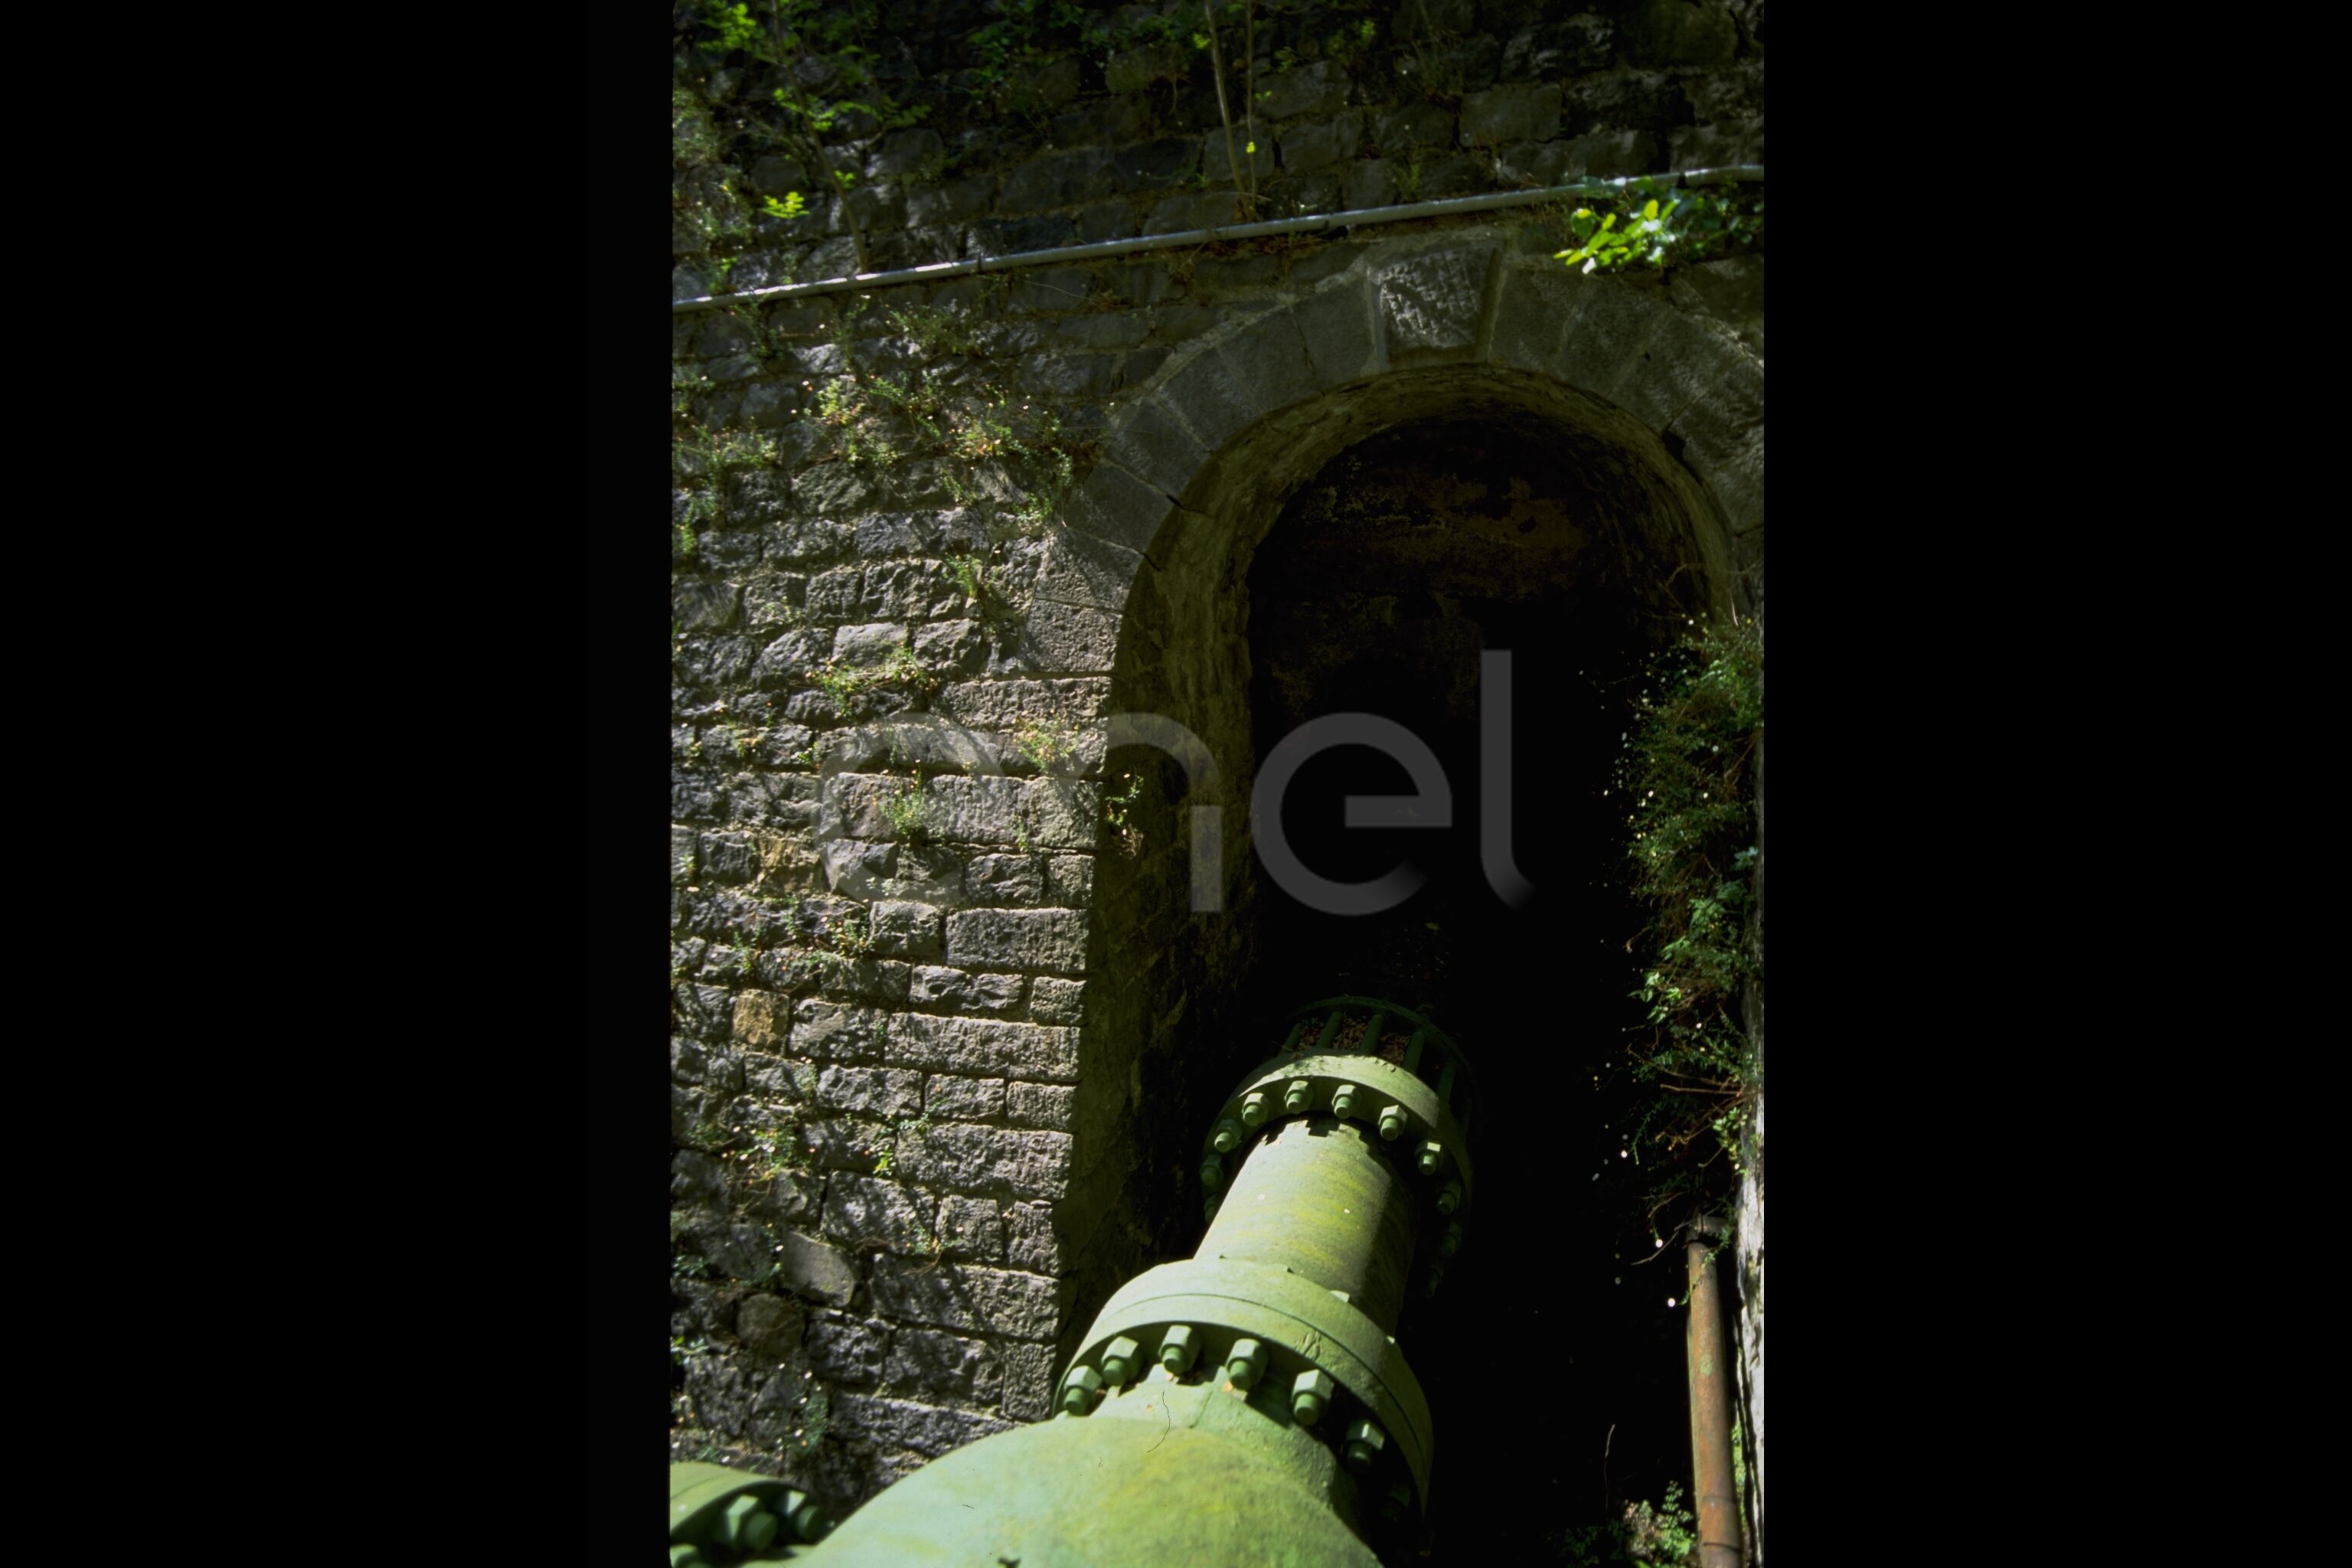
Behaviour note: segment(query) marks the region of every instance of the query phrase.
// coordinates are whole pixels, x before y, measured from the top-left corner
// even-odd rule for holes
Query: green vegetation
[[[1630,1564],[1654,1564],[1661,1568],[1682,1568],[1697,1563],[1699,1541],[1694,1514],[1684,1505],[1680,1483],[1668,1482],[1661,1505],[1640,1500],[1627,1505],[1621,1521],[1599,1525],[1575,1527],[1554,1534],[1549,1542],[1557,1562],[1577,1568],[1615,1568]]]
[[[1661,192],[1656,182],[1646,177],[1628,186],[1622,208],[1603,214],[1591,207],[1576,207],[1566,219],[1575,247],[1557,253],[1555,258],[1587,273],[1642,267],[1661,269],[1764,248],[1764,197],[1749,187],[1676,187]]]
[[[1756,1093],[1741,1010],[1744,989],[1761,973],[1749,927],[1757,850],[1751,780],[1763,725],[1763,648],[1756,622],[1725,616],[1655,662],[1653,691],[1636,702],[1636,720],[1612,787],[1627,799],[1633,892],[1650,910],[1648,961],[1636,997],[1648,1010],[1633,1049],[1633,1075],[1657,1090],[1635,1131],[1639,1157],[1666,1178],[1653,1197],[1660,1202],[1682,1191],[1720,1200],[1727,1184],[1719,1173],[1737,1164],[1738,1138]]]

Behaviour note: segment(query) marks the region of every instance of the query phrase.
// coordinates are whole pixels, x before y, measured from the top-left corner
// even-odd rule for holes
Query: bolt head
[[[1359,1420],[1349,1426],[1345,1435],[1347,1460],[1350,1465],[1360,1468],[1368,1468],[1377,1460],[1389,1443],[1386,1434],[1377,1424],[1368,1420]]]
[[[1101,1374],[1107,1386],[1114,1388],[1123,1386],[1134,1374],[1138,1365],[1139,1346],[1131,1337],[1120,1336],[1107,1346],[1100,1359]]]
[[[1310,1081],[1303,1079],[1291,1081],[1286,1087],[1285,1097],[1285,1108],[1286,1112],[1296,1114],[1306,1110],[1311,1103],[1312,1087]]]
[[[745,1494],[731,1500],[725,1510],[720,1525],[721,1539],[732,1550],[744,1554],[764,1552],[773,1541],[780,1523],[760,1497]]]
[[[1436,1200],[1436,1205],[1441,1215],[1453,1215],[1460,1205],[1463,1194],[1458,1182],[1449,1181],[1439,1194]]]
[[[1265,1095],[1260,1091],[1253,1091],[1244,1098],[1240,1110],[1240,1119],[1245,1127],[1255,1129],[1263,1123],[1269,1113],[1269,1105]]]
[[[1298,1374],[1294,1383],[1292,1405],[1294,1418],[1301,1426],[1312,1426],[1325,1411],[1334,1391],[1333,1382],[1328,1374],[1318,1369]]]
[[[1200,1348],[1196,1332],[1191,1326],[1179,1324],[1170,1327],[1163,1336],[1160,1349],[1160,1358],[1162,1365],[1173,1375],[1181,1375],[1190,1371],[1198,1356]]]
[[[1449,1225],[1438,1242],[1438,1256],[1442,1258],[1451,1258],[1461,1246],[1464,1234],[1463,1226],[1458,1221]]]
[[[1226,1380],[1237,1390],[1245,1392],[1255,1384],[1265,1363],[1266,1353],[1263,1345],[1254,1339],[1241,1339],[1234,1342],[1225,1365]]]
[[[1334,1117],[1345,1119],[1351,1115],[1355,1107],[1356,1090],[1352,1085],[1343,1085],[1334,1094],[1331,1108]]]
[[[1230,1152],[1241,1142],[1244,1131],[1238,1122],[1228,1119],[1220,1121],[1213,1131],[1212,1146],[1219,1153]]]
[[[1383,1110],[1380,1117],[1379,1131],[1383,1141],[1393,1142],[1399,1138],[1406,1129],[1407,1120],[1402,1106],[1392,1104]]]
[[[1433,1140],[1423,1142],[1418,1153],[1418,1168],[1423,1175],[1434,1174],[1439,1169],[1443,1160],[1443,1147]]]
[[[1073,1369],[1065,1379],[1061,1405],[1065,1412],[1075,1416],[1082,1416],[1090,1413],[1098,1400],[1104,1384],[1101,1376],[1094,1368],[1081,1365]]]

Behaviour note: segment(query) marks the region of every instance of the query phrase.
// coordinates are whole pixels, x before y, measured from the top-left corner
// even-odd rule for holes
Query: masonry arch
[[[1251,706],[1251,575],[1287,502],[1336,458],[1393,432],[1504,429],[1609,497],[1620,586],[1659,616],[1742,603],[1761,554],[1762,362],[1642,283],[1573,275],[1506,230],[1448,230],[1368,244],[1346,268],[1268,308],[1244,306],[1109,416],[1102,457],[1068,502],[1039,568],[1034,623],[1043,643],[1108,662],[1111,712],[1154,712],[1189,726],[1217,761],[1225,910],[1192,914],[1184,769],[1149,752],[1111,752],[1107,788],[1131,770],[1147,783],[1129,810],[1145,849],[1130,859],[1109,829],[1097,856],[1072,1184],[1060,1224],[1073,1257],[1072,1334],[1118,1282],[1197,1237],[1197,1122],[1236,1070],[1263,1055],[1263,987],[1267,910],[1248,825],[1264,719]]]

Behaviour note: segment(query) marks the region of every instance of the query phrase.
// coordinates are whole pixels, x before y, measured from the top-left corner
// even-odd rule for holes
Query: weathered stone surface
[[[1376,293],[1364,279],[1349,279],[1325,287],[1288,309],[1307,353],[1318,387],[1337,386],[1373,373],[1385,364],[1385,345],[1376,321],[1373,307]]]
[[[885,1369],[886,1381],[896,1390],[946,1395],[979,1404],[996,1404],[1002,1390],[1003,1363],[987,1342],[929,1330],[905,1329],[894,1335]]]
[[[1657,168],[1657,142],[1646,129],[1599,132],[1552,144],[1561,149],[1561,157],[1552,174],[1551,183],[1561,183],[1582,178],[1619,178],[1650,172]]]
[[[1185,232],[1235,224],[1236,198],[1232,192],[1177,195],[1165,198],[1154,205],[1145,220],[1141,232],[1147,236]]]
[[[940,966],[917,966],[910,983],[909,1002],[917,1005],[946,1008],[959,1013],[989,1016],[1010,1014],[1019,1010],[1028,978],[1018,974],[978,973]]]
[[[949,956],[957,963],[1046,970],[1073,975],[1083,968],[1087,921],[1084,911],[1072,910],[982,910],[957,912],[947,920],[946,939]]]
[[[812,1370],[826,1381],[855,1385],[871,1385],[880,1379],[889,1340],[889,1325],[880,1321],[859,1321],[822,1318],[810,1323],[804,1333],[804,1346]]]
[[[1416,350],[1468,348],[1475,342],[1484,302],[1486,280],[1494,252],[1491,247],[1433,250],[1381,269],[1376,279],[1390,356]]]
[[[1617,388],[1637,367],[1643,346],[1672,311],[1612,278],[1591,278],[1584,307],[1554,363],[1554,374],[1571,385],[1613,402]]]
[[[1738,28],[1724,0],[1648,0],[1622,26],[1622,38],[1629,58],[1636,65],[1685,70],[1714,70],[1729,64],[1738,45]]]
[[[881,1178],[838,1173],[830,1178],[822,1213],[824,1232],[856,1252],[875,1248],[914,1255],[929,1255],[931,1232],[921,1206],[900,1183]]]
[[[1759,117],[1682,128],[1672,132],[1670,168],[1676,171],[1764,163],[1765,159],[1763,124]]]
[[[1090,148],[1044,156],[1016,169],[1005,179],[998,201],[1007,212],[1073,205],[1108,195],[1114,190],[1113,153],[1107,148]]]
[[[997,1200],[950,1195],[941,1201],[935,1228],[945,1257],[982,1262],[1003,1262],[1004,1243],[1003,1230]]]
[[[1038,603],[1028,620],[1029,645],[1040,668],[1046,672],[1077,674],[1109,673],[1115,661],[1120,617],[1111,612],[1050,603]]]
[[[1490,359],[1539,374],[1549,374],[1592,287],[1555,262],[1539,259],[1532,265],[1503,268],[1488,352]]]
[[[1013,1083],[1006,1087],[1003,1107],[1004,1118],[1017,1127],[1068,1131],[1074,1125],[1075,1089],[1066,1086]]]
[[[671,828],[671,880],[682,884],[691,879],[695,872],[695,830],[689,827],[673,825]]]
[[[785,1231],[776,1256],[781,1281],[798,1293],[838,1306],[846,1305],[859,1284],[856,1268],[849,1257],[834,1247],[797,1231]]]
[[[1292,126],[1281,132],[1277,142],[1285,173],[1301,174],[1335,168],[1353,158],[1362,144],[1363,117],[1360,111]]]
[[[1117,610],[1124,606],[1131,585],[1143,563],[1142,555],[1132,550],[1070,529],[1052,534],[1035,584],[1038,599]]]
[[[742,590],[732,584],[704,579],[681,579],[673,584],[673,618],[687,631],[719,630],[733,624],[740,612]]]
[[[1065,508],[1064,515],[1070,526],[1139,552],[1148,549],[1174,506],[1170,496],[1108,459],[1097,464]]]
[[[1528,27],[1513,36],[1504,48],[1500,68],[1505,80],[1553,80],[1607,68],[1612,57],[1612,27],[1606,16],[1585,15]]]
[[[1003,1113],[1007,1089],[1004,1080],[933,1074],[926,1079],[923,1102],[925,1115],[943,1120],[975,1121],[992,1120]]]
[[[1034,905],[1041,901],[1044,887],[1044,872],[1037,857],[1027,855],[977,856],[967,867],[965,886],[968,897],[975,903],[997,906]]]
[[[837,661],[853,666],[874,667],[881,665],[908,642],[908,629],[902,622],[880,622],[836,627],[831,656]]]
[[[889,1118],[916,1115],[921,1108],[921,1073],[910,1070],[837,1066],[824,1067],[816,1079],[815,1102],[824,1109]]]
[[[1541,84],[1513,84],[1470,94],[1464,100],[1459,131],[1461,144],[1466,147],[1513,142],[1543,142],[1556,135],[1559,130],[1561,90],[1557,82]]]
[[[1051,1341],[1057,1331],[1063,1290],[1054,1279],[1029,1273],[969,1264],[937,1264],[886,1257],[876,1259],[871,1287],[877,1309],[892,1319],[961,1331],[992,1332],[1019,1340]]]
[[[912,1402],[851,1394],[837,1401],[833,1407],[830,1429],[847,1438],[912,1450],[933,1458],[1009,1427],[1013,1424],[1001,1418]]]
[[[1057,1024],[1075,1024],[1080,1020],[1085,989],[1085,981],[1038,976],[1032,983],[1030,998],[1031,1016],[1040,1022]]]
[[[1007,1203],[1000,1210],[1006,1232],[1006,1258],[1013,1267],[1046,1275],[1060,1275],[1067,1264],[1054,1225],[1052,1206],[1038,1203]]]
[[[1108,710],[1109,680],[1104,678],[1072,678],[1068,679],[961,682],[949,688],[940,697],[938,709],[947,716],[976,728],[1012,731],[1025,721],[1073,724],[1099,717]]]
[[[728,1196],[728,1179],[725,1166],[709,1155],[694,1151],[677,1151],[673,1156],[670,1194],[672,1204],[684,1207],[723,1207]]]
[[[919,1135],[901,1140],[897,1164],[912,1180],[946,1189],[1022,1198],[1060,1198],[1066,1192],[1070,1170],[1070,1136],[1063,1133],[950,1123],[936,1125]]]
[[[830,1059],[855,1061],[871,1060],[879,1050],[874,1029],[878,1016],[875,1009],[813,997],[801,999],[794,1007],[792,1044],[798,1054]]]
[[[911,902],[880,901],[872,906],[870,931],[876,952],[887,955],[915,958],[936,957],[942,952],[940,911],[936,908]]]
[[[1372,118],[1372,142],[1385,158],[1399,159],[1408,157],[1413,150],[1443,148],[1454,144],[1455,138],[1456,119],[1441,105],[1420,101],[1379,113]]]
[[[1707,486],[1724,513],[1727,529],[1736,538],[1761,528],[1763,518],[1763,405],[1761,372],[1734,368],[1682,412],[1669,429],[1684,441],[1683,459]]]
[[[781,1363],[799,1347],[806,1321],[804,1310],[798,1304],[775,1296],[761,1294],[746,1298],[737,1309],[736,1331],[747,1352],[761,1362],[772,1364]]]
[[[1679,311],[1666,311],[1658,329],[1644,344],[1631,374],[1618,384],[1612,401],[1654,429],[1662,429],[1738,364],[1753,364],[1748,356],[1723,337]]]
[[[999,1347],[1003,1367],[1003,1390],[1001,1406],[1006,1415],[1024,1422],[1045,1419],[1052,1412],[1055,1363],[1052,1350],[1045,1345],[1013,1343]]]
[[[909,1014],[894,1019],[887,1046],[891,1061],[904,1066],[980,1076],[1013,1077],[1064,1083],[1076,1082],[1077,1063],[1076,1035],[1074,1029],[1014,1022]]]
[[[735,996],[731,1030],[737,1042],[750,1048],[776,1047],[783,1045],[789,1030],[789,1000],[771,993],[747,990]]]

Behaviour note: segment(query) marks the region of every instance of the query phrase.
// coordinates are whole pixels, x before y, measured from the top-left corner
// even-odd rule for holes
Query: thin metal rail
[[[1382,224],[1548,203],[1571,197],[1616,194],[1645,179],[1661,187],[1727,183],[1761,183],[1765,173],[1760,163],[1608,179],[1591,179],[1533,190],[1498,193],[1219,226],[934,264],[890,271],[782,285],[672,301],[673,315],[750,302],[763,302],[921,281],[934,281],[1049,264],[1091,261],[1164,248]]]

